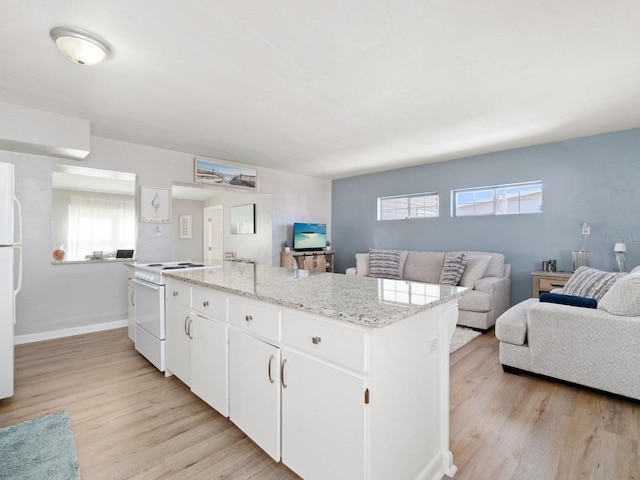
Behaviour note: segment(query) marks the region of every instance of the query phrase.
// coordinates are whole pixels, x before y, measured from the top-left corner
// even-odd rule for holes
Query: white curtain
[[[69,194],[68,239],[65,246],[66,260],[83,260],[95,251],[101,251],[106,255],[113,253],[118,249],[135,249],[135,205],[134,196],[99,193],[73,192]]]

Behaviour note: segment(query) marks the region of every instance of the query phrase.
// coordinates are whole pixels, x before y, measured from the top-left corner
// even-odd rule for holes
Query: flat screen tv
[[[294,223],[293,240],[293,249],[299,251],[304,251],[323,250],[326,245],[326,224],[308,223]]]

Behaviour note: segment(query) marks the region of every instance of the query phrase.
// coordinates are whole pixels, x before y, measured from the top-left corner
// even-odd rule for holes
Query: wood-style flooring
[[[227,419],[205,404],[175,377],[166,378],[136,352],[124,329],[108,331],[16,346],[16,392],[13,398],[0,400],[0,427],[65,409],[70,415],[83,480],[104,479],[294,479],[298,477],[283,465],[272,460]],[[497,340],[491,330],[451,355],[451,448],[458,471],[454,479],[491,480],[599,479],[603,480],[640,479],[640,404],[531,376],[506,374],[499,365]]]

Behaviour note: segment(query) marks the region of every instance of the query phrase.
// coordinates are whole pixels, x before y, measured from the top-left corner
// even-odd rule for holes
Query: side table
[[[572,276],[572,272],[555,272],[535,271],[531,273],[533,280],[533,297],[538,298],[540,293],[549,292],[554,289],[564,287],[568,280]]]

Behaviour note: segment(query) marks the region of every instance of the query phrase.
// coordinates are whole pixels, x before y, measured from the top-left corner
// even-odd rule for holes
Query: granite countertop
[[[464,295],[469,290],[464,287],[431,284],[328,273],[311,273],[305,270],[294,270],[285,268],[225,261],[219,268],[178,271],[162,274],[167,277],[282,306],[352,323],[363,326],[377,328],[391,324]]]

